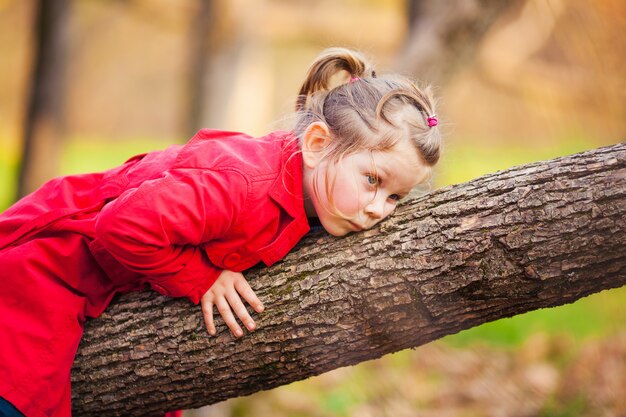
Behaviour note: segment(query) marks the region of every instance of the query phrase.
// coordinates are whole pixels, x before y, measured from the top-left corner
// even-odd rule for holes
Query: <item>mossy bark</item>
[[[279,265],[251,270],[245,274],[267,309],[262,315],[254,314],[259,330],[236,341],[220,320],[217,337],[207,336],[199,308],[182,299],[165,298],[149,291],[121,295],[97,320],[89,321],[73,370],[73,408],[76,416],[152,416],[167,410],[193,408],[271,388],[407,348],[414,347],[479,324],[531,310],[568,303],[592,293],[626,284],[626,143],[553,160],[525,165],[438,190],[407,202],[377,228],[340,239],[321,233],[310,234]]]

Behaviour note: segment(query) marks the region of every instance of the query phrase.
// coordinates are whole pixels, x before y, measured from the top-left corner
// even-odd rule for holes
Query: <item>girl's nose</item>
[[[365,206],[364,212],[369,216],[375,219],[382,219],[384,216],[384,208],[385,200],[377,196]]]

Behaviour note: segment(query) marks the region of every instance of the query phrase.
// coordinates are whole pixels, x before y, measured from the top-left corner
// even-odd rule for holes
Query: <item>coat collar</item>
[[[259,250],[259,255],[264,263],[269,266],[281,259],[291,250],[306,233],[310,230],[304,206],[302,157],[296,136],[290,132],[284,132],[281,156],[281,171],[272,185],[269,196],[285,210],[293,219],[273,242]]]
[[[303,164],[302,157],[297,138],[292,132],[281,132],[283,144],[281,151],[281,171],[272,186],[269,192],[269,196],[273,199],[292,217],[296,219],[302,216],[306,217],[304,206],[303,187]]]

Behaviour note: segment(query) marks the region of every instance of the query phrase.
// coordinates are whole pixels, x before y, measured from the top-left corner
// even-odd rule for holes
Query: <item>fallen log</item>
[[[255,316],[259,329],[236,340],[218,319],[218,337],[208,337],[199,308],[182,299],[167,298],[149,290],[121,295],[100,318],[89,321],[72,371],[74,415],[151,416],[173,409],[189,409],[272,388],[425,343],[480,324],[532,310],[569,303],[587,295],[626,284],[626,143],[543,162],[533,163],[490,174],[462,184],[446,187],[406,202],[391,217],[374,229],[338,239],[321,232],[309,234],[283,261],[270,268],[253,268],[245,274],[267,310]]]

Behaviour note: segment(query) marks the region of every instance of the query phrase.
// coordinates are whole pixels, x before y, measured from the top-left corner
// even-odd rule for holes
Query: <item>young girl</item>
[[[106,308],[115,293],[140,289],[146,284],[162,294],[190,299],[195,304],[201,303],[208,334],[215,335],[214,306],[236,338],[244,334],[235,316],[251,331],[256,327],[241,298],[261,313],[264,307],[240,273],[261,261],[268,266],[282,259],[309,230],[309,220],[317,219],[326,231],[336,237],[370,228],[389,215],[412,188],[426,179],[439,157],[440,139],[434,105],[428,89],[422,90],[402,76],[377,76],[362,55],[346,49],[335,48],[324,51],[311,65],[297,99],[295,128],[288,132],[275,132],[257,139],[240,133],[201,130],[185,145],[133,157],[123,165],[104,172],[53,179],[0,214],[0,410],[13,406],[26,416],[70,416],[70,368],[78,346],[86,317],[97,317]]]

